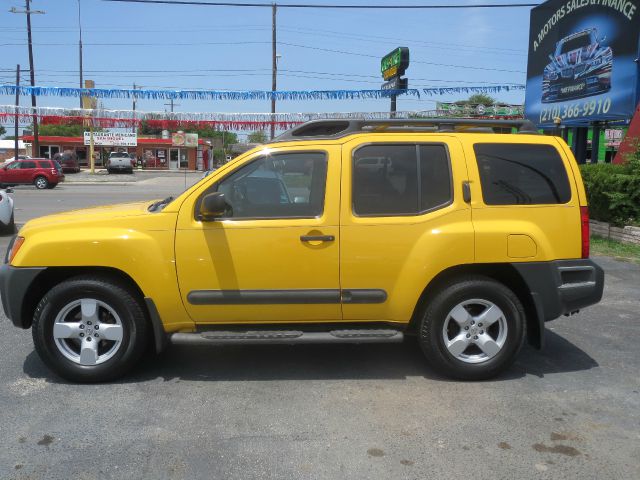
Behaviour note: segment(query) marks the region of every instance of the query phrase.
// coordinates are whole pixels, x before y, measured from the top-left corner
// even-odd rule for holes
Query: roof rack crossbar
[[[378,119],[374,120],[358,119],[333,119],[313,120],[292,128],[276,138],[273,142],[279,142],[295,140],[324,139],[331,139],[338,138],[364,131],[374,132],[397,131],[426,131],[451,132],[475,132],[488,131],[495,128],[501,129],[516,128],[519,134],[538,134],[534,124],[528,120],[461,119],[451,118],[437,118],[435,119]]]

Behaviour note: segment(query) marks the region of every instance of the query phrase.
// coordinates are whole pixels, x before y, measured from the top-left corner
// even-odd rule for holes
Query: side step
[[[211,331],[192,333],[174,333],[169,336],[170,342],[174,344],[203,345],[219,345],[302,344],[343,343],[399,343],[403,341],[404,336],[401,331],[388,329],[364,330],[346,329],[348,330],[335,330],[327,332],[311,332],[278,330],[274,331],[248,331],[244,332],[226,331]]]

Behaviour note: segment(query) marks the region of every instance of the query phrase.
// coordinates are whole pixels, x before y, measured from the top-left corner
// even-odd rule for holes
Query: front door
[[[324,148],[273,149],[258,153],[231,167],[220,169],[185,201],[180,209],[175,241],[177,270],[182,299],[195,323],[341,321],[339,281],[339,213],[340,147],[331,146]],[[229,206],[223,217],[212,221],[204,221],[198,217],[199,204],[204,196],[213,192],[223,192]]]
[[[172,170],[177,170],[179,167],[179,149],[175,148],[171,148],[173,149],[170,149],[169,164],[169,168]]]

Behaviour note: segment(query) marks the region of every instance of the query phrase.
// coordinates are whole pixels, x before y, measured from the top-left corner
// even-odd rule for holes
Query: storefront
[[[94,146],[95,167],[103,167],[111,152],[116,151],[129,153],[130,157],[135,158],[138,166],[147,169],[178,170],[191,170],[202,169],[202,161],[198,162],[198,157],[202,158],[203,140],[198,140],[197,147],[175,147],[171,139],[137,137],[136,146]],[[39,136],[41,158],[52,158],[57,153],[61,153],[65,151],[71,151],[76,154],[82,167],[89,167],[88,155],[89,147],[85,145],[84,137]],[[33,136],[22,137],[25,142],[33,142]]]

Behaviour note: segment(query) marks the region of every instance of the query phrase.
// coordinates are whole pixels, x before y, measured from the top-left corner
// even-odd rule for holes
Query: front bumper
[[[5,314],[12,322],[16,326],[22,328],[29,328],[32,322],[30,318],[23,318],[23,310],[24,300],[27,293],[34,280],[46,268],[19,268],[6,264],[0,265],[0,293],[2,304]]]
[[[590,259],[577,259],[546,262],[514,263],[513,265],[526,283],[531,294],[539,317],[539,321],[544,322],[552,320],[564,314],[574,313],[582,308],[598,303],[602,298],[604,286],[604,272],[602,268]]]

